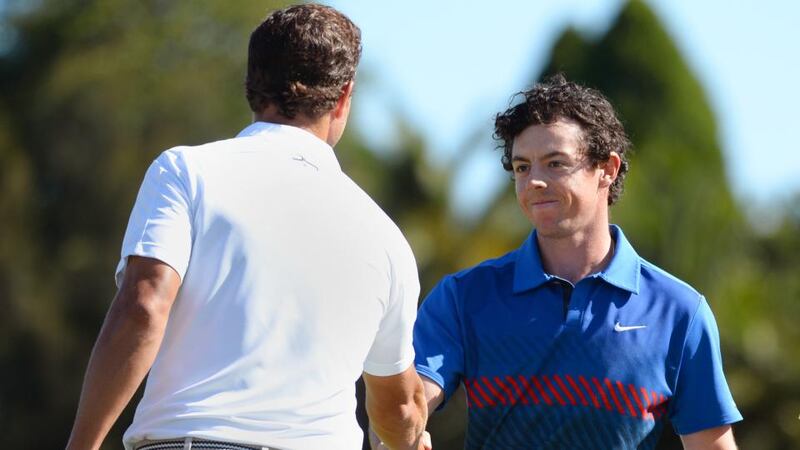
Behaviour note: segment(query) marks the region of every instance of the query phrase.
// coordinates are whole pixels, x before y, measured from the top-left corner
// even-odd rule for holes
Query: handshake
[[[375,432],[370,427],[369,432],[370,448],[373,450],[394,450],[383,442],[382,442]],[[423,431],[422,435],[421,435],[417,445],[413,450],[432,450],[432,443],[430,434],[426,431]]]
[[[413,365],[400,374],[384,377],[371,375],[365,372],[363,376],[366,389],[366,409],[370,420],[369,435],[370,446],[374,450],[432,450],[431,435],[425,430],[429,413],[437,408],[443,398],[441,388],[433,382],[419,376]]]

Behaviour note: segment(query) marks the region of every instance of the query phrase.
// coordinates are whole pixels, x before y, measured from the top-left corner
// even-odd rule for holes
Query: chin
[[[537,231],[537,235],[544,238],[562,238],[570,236],[574,234],[574,230],[566,224],[531,220],[532,225]]]
[[[537,231],[537,235],[543,238],[554,239],[566,238],[572,235],[571,231],[559,228],[541,228],[535,227]]]

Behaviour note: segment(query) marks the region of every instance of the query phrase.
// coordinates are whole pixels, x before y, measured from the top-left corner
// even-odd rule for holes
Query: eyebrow
[[[543,155],[538,158],[539,160],[543,160],[559,156],[564,157],[569,157],[570,155],[564,151],[555,151],[549,152]],[[512,157],[511,161],[519,161],[528,162],[530,159],[520,156],[516,155]]]
[[[567,157],[571,156],[567,153],[562,151],[555,150],[557,151],[552,151],[547,153],[538,159],[543,160],[551,158],[560,156],[561,157]]]

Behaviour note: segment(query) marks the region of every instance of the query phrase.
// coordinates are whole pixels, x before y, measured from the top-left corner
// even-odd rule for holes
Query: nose
[[[535,173],[531,172],[531,173],[526,181],[526,188],[531,189],[543,189],[547,187],[547,184],[543,178]]]

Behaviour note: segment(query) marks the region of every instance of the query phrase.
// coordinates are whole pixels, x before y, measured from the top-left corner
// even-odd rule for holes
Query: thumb
[[[432,442],[430,433],[426,431],[424,431],[421,438],[421,444],[423,449],[426,450],[432,450]]]

